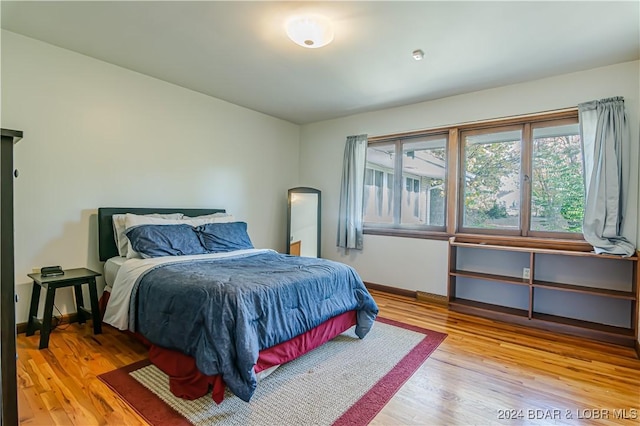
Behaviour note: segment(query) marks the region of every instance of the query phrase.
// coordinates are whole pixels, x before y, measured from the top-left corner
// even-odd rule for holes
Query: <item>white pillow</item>
[[[210,223],[228,223],[236,221],[233,215],[227,214],[223,216],[217,216],[213,215],[207,216],[200,216],[192,218],[184,217],[181,219],[181,223],[186,223],[191,225],[195,227],[197,226],[204,225]]]
[[[183,215],[183,219],[202,219],[219,218],[223,218],[231,216],[233,216],[227,213],[223,213],[219,212],[219,213],[210,214],[206,215],[196,216],[195,217]]]
[[[209,217],[200,217],[192,218],[184,217],[181,219],[167,219],[144,216],[127,213],[125,216],[125,232],[130,228],[135,226],[151,224],[156,225],[163,225],[186,224],[190,225],[194,227],[210,223],[221,223],[234,222],[235,220],[232,215],[223,213],[222,215],[205,215]],[[125,256],[128,258],[139,258],[142,256],[132,249],[130,244],[128,244],[128,251]]]
[[[125,234],[126,227],[125,222],[126,214],[114,214],[112,217],[114,236],[119,255],[122,257],[126,257],[129,250],[129,241]],[[172,219],[179,219],[183,217],[183,213],[174,213],[170,214],[155,214],[143,215],[149,217]]]

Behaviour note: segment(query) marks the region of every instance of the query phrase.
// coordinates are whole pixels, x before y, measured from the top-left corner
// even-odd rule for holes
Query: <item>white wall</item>
[[[364,133],[373,136],[449,125],[480,120],[533,113],[577,106],[581,102],[615,96],[623,96],[632,133],[631,180],[628,220],[632,225],[633,238],[637,235],[638,177],[639,101],[640,61],[626,63],[509,86],[396,108],[355,115],[345,118],[310,124],[302,126],[300,161],[301,184],[321,189],[323,197],[323,229],[322,256],[355,266],[365,281],[411,290],[418,290],[442,295],[446,294],[447,243],[442,241],[365,235],[363,252],[353,250],[346,254],[336,247],[337,222],[342,160],[346,136]]]
[[[268,247],[283,251],[286,232],[287,189],[298,185],[299,126],[66,50],[2,30],[2,128],[23,130],[25,138],[15,146],[15,164],[21,175],[15,182],[15,252],[17,292],[21,299],[17,307],[17,323],[26,322],[31,288],[27,274],[35,267],[60,264],[63,268],[88,267],[102,271],[97,255],[97,208],[111,206],[224,208],[248,224],[249,233],[256,247]],[[76,311],[70,289],[62,289],[56,297],[56,305],[63,313]]]

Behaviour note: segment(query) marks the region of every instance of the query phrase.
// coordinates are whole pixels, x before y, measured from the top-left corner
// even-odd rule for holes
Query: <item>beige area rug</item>
[[[299,425],[368,424],[399,389],[447,336],[444,334],[384,319],[379,317],[371,332],[362,340],[358,339],[351,329],[307,354],[278,368],[275,372],[260,382],[249,404],[227,392],[221,405],[216,405],[209,394],[196,400],[190,401],[175,397],[169,390],[168,376],[146,360],[102,375],[99,378],[116,392],[153,426],[187,424],[199,425]]]

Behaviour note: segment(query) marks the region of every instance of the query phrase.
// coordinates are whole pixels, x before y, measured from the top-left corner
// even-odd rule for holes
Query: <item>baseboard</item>
[[[426,302],[443,306],[448,306],[447,296],[430,293],[420,291],[416,291],[416,296],[417,300]]]
[[[635,349],[637,357],[640,359],[640,343],[637,339],[635,342]]]
[[[77,313],[73,313],[69,314],[65,314],[58,316],[54,316],[52,320],[52,328],[58,325],[63,324],[69,323],[77,321]],[[22,333],[26,333],[27,326],[27,322],[26,322],[16,324],[16,331],[18,334]]]
[[[369,289],[388,293],[416,299],[417,297],[416,291],[413,291],[384,285],[367,282],[364,282],[365,286]]]

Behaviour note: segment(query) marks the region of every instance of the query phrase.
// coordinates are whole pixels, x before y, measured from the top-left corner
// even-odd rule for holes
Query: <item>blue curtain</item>
[[[366,163],[367,135],[348,136],[347,139],[344,154],[342,178],[340,197],[337,242],[337,247],[363,249],[363,211],[364,179]]]
[[[585,209],[583,223],[583,232],[585,240],[593,246],[596,253],[602,253],[626,256],[634,255],[635,246],[621,233],[626,202],[626,189],[622,185],[629,180],[622,177],[628,172],[628,166],[630,143],[630,135],[625,113],[623,97],[615,97],[579,104],[581,140],[582,138],[585,188]]]

